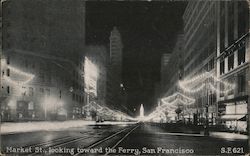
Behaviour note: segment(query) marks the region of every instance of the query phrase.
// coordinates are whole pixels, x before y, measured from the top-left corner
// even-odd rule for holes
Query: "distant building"
[[[153,102],[153,106],[157,107],[160,103],[161,91],[161,87],[160,83],[155,83],[154,86],[154,95]]]
[[[170,54],[163,54],[162,58],[161,73],[161,96],[167,96],[173,94],[176,90],[177,92],[176,85],[182,72],[182,61],[183,63],[182,57],[183,39],[183,35],[178,35],[177,40],[172,53]]]
[[[167,65],[164,67],[166,68],[163,74],[166,76],[162,78],[162,96],[166,97],[176,92],[178,84],[177,83],[178,81],[181,77],[183,73],[183,35],[178,35],[176,43],[173,49],[173,52],[168,57]]]
[[[1,96],[3,100],[1,102],[3,120],[37,120],[71,119],[80,118],[82,115],[81,109],[84,103],[83,63],[85,36],[85,2],[82,0],[77,0],[73,2],[56,0],[51,1],[47,0],[31,1],[27,0],[17,1],[11,1],[7,0],[2,3],[3,7],[3,57],[1,61],[2,68],[1,71]]]
[[[122,102],[122,98],[121,94],[122,90],[121,84],[122,86],[122,54],[123,46],[122,42],[121,35],[117,27],[116,28],[115,26],[111,32],[110,39],[110,58],[108,67],[107,94],[107,102],[106,100],[107,105],[116,109],[120,109],[122,107],[120,107]]]
[[[112,70],[113,71],[117,73],[115,74],[114,74],[117,78],[117,79],[121,81],[122,67],[122,58],[123,46],[120,32],[119,31],[115,26],[111,32],[110,37],[110,63]]]
[[[164,86],[166,86],[167,82],[168,83],[166,78],[168,77],[168,73],[167,72],[168,68],[168,64],[171,54],[167,53],[163,53],[165,54],[162,54],[161,59],[161,67],[160,71],[161,75],[161,85],[163,90]]]

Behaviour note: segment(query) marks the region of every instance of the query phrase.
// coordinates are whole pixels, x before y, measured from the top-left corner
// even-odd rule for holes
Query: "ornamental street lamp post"
[[[205,111],[206,115],[205,113],[206,119],[204,129],[204,134],[205,136],[209,136],[209,124],[208,113],[209,99],[209,90],[208,86],[210,85],[208,85],[209,81],[208,83],[209,79],[207,79],[206,82],[206,91],[207,99],[205,107],[205,109],[206,113]]]

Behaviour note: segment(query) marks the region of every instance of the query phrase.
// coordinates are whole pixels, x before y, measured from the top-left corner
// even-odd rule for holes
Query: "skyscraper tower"
[[[111,30],[110,41],[110,61],[113,72],[114,70],[116,74],[119,78],[121,78],[122,66],[122,51],[123,47],[121,37],[121,35],[117,28],[118,27],[114,27],[112,31]]]
[[[115,108],[119,109],[122,102],[121,90],[122,78],[122,52],[123,46],[121,38],[121,35],[117,27],[114,27],[110,35],[110,53],[108,71],[107,93],[107,104],[110,105]]]

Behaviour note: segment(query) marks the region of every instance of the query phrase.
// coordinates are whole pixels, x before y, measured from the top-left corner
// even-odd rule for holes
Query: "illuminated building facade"
[[[218,115],[219,123],[225,125],[232,130],[237,131],[247,131],[247,127],[248,111],[247,110],[249,106],[249,82],[250,78],[249,59],[250,55],[249,44],[249,5],[247,1],[239,1],[235,2],[231,1],[226,1],[222,2],[218,2],[217,5],[218,16],[217,21],[217,44],[216,57],[217,77],[223,80],[231,83],[235,85],[235,89],[231,91],[224,93],[217,94],[218,110]],[[223,90],[223,86],[217,85],[218,89]]]
[[[216,42],[216,1],[200,1],[196,2],[194,1],[190,1],[187,6],[183,16],[184,26],[184,37],[183,54],[184,66],[184,78],[190,78],[196,75],[198,75],[206,71],[213,73],[215,73]],[[195,94],[196,101],[192,108],[190,108],[194,124],[205,124],[206,106],[209,98],[209,104],[208,109],[209,113],[210,121],[213,125],[215,123],[216,107],[216,100],[215,95],[217,94],[213,91],[209,92],[209,97],[207,96],[206,89]]]
[[[185,62],[184,67],[184,78],[191,78],[208,71],[222,82],[213,82],[213,81],[209,79],[204,83],[206,86],[207,82],[215,85],[216,89],[203,89],[204,91],[197,92],[195,95],[196,101],[195,105],[193,106],[194,122],[204,124],[207,113],[210,125],[217,124],[222,124],[233,130],[237,131],[246,132],[247,130],[247,111],[249,103],[249,36],[249,4],[245,1],[202,1],[198,2],[189,2],[187,7],[183,16],[184,22],[184,50],[185,48],[184,57]],[[233,89],[229,90],[228,91],[222,81],[233,85]]]
[[[102,46],[92,45],[94,46],[87,46],[86,49],[86,57],[95,65],[97,69],[96,90],[96,95],[95,100],[99,105],[104,106],[106,105],[106,93],[107,75],[107,69],[108,53],[106,49],[106,47]],[[85,85],[86,87],[86,84]]]
[[[2,67],[1,72],[1,79],[3,83],[1,85],[1,104],[3,119],[7,121],[14,120],[36,120],[73,119],[80,118],[82,114],[81,108],[84,104],[84,86],[83,75],[85,39],[85,2],[82,0],[77,0],[73,2],[61,1],[57,0],[53,1],[48,0],[35,2],[27,0],[19,1],[10,1],[8,0],[3,2],[3,57],[1,60]],[[29,76],[33,75],[32,80]]]

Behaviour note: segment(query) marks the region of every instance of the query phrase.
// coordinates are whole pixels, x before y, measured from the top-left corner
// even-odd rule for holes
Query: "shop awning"
[[[231,121],[236,120],[240,120],[243,121],[241,119],[245,117],[247,115],[224,115],[220,118],[223,120]]]

